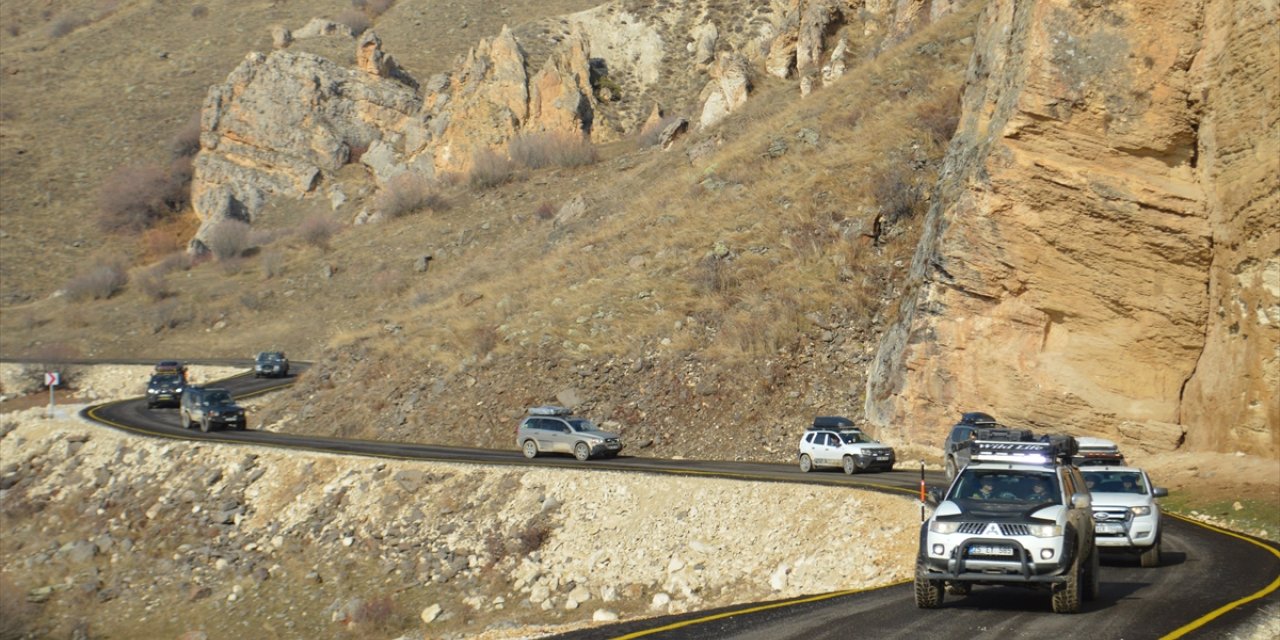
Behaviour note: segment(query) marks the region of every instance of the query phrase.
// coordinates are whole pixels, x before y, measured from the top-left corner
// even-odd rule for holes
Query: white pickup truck
[[[1100,549],[1123,550],[1138,554],[1142,567],[1159,566],[1161,550],[1161,512],[1155,498],[1168,496],[1167,489],[1153,486],[1147,473],[1137,467],[1108,466],[1087,466],[1080,469],[1092,498],[1092,508],[1095,522],[1096,544]]]

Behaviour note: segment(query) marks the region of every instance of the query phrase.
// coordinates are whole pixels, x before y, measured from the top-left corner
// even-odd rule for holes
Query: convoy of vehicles
[[[941,606],[945,593],[966,596],[974,585],[1013,585],[1050,590],[1053,612],[1077,613],[1083,601],[1097,597],[1099,565],[1091,497],[1079,469],[1069,463],[1076,450],[1076,441],[1068,436],[1033,438],[1029,432],[1009,429],[977,429],[971,451],[971,462],[960,470],[931,517],[922,525],[914,588],[916,605],[922,609]]]
[[[853,426],[853,422],[844,417],[832,416],[815,417],[813,423],[800,438],[798,458],[801,471],[806,472],[821,468],[840,468],[847,474],[875,470],[891,470],[896,460],[896,455],[893,448],[880,443]]]
[[[572,415],[572,411],[568,408],[556,406],[531,407],[526,417],[521,420],[517,428],[516,443],[526,458],[533,458],[542,453],[569,453],[582,462],[597,457],[613,457],[619,454],[624,447],[619,435],[601,430],[590,420]]]

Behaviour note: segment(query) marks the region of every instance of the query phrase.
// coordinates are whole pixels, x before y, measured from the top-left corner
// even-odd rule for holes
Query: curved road
[[[672,639],[732,638],[741,640],[879,638],[1125,638],[1228,638],[1262,607],[1280,608],[1280,546],[1176,517],[1168,517],[1164,537],[1164,560],[1159,568],[1143,569],[1128,557],[1104,558],[1100,596],[1075,616],[1050,613],[1048,593],[1005,587],[975,587],[970,597],[947,597],[941,610],[917,610],[909,583],[858,592],[845,592],[630,622],[557,636],[571,639],[635,638]],[[131,432],[173,438],[273,446],[380,457],[509,465],[563,466],[581,469],[584,465],[571,457],[546,456],[527,461],[516,451],[449,447],[394,442],[350,440],[257,431],[217,431],[206,434],[180,428],[176,410],[148,410],[142,398],[91,406],[82,413],[91,420]],[[853,486],[880,491],[918,495],[921,473],[905,471],[849,476],[837,472],[801,474],[795,465],[624,457],[587,463],[593,469],[708,476],[759,481],[784,481]],[[247,373],[217,382],[243,399],[289,385],[294,379],[256,379]],[[942,474],[931,472],[924,477],[931,486],[943,484]],[[295,374],[307,365],[295,363]]]

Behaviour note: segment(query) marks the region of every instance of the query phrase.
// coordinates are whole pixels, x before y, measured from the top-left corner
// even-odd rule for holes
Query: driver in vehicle
[[[984,480],[981,484],[980,490],[971,494],[971,499],[984,500],[990,500],[996,497],[993,484],[990,480]]]

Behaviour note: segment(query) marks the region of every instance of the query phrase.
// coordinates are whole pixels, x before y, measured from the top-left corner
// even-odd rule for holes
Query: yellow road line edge
[[[1161,640],[1171,640],[1182,637],[1196,630],[1232,610],[1249,602],[1263,598],[1280,588],[1280,574],[1269,585],[1254,593],[1222,606],[1187,624],[1162,637]],[[1274,548],[1237,533],[1170,512],[1165,514],[1178,519],[1202,527],[1217,533],[1237,538],[1264,549],[1280,559],[1280,552]]]
[[[826,600],[844,596],[898,586],[912,582],[908,580],[903,580],[885,585],[840,591],[814,596],[801,597],[797,599],[741,609],[674,623],[660,627],[635,632],[613,638],[613,640],[630,640],[654,634],[741,615],[759,612],[779,608]]]

